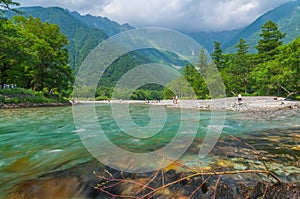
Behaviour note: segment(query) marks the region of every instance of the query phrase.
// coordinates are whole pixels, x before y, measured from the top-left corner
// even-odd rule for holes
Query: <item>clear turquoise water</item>
[[[32,179],[51,171],[69,168],[77,164],[93,159],[82,143],[78,134],[78,130],[75,129],[72,111],[72,107],[56,107],[54,108],[44,108],[0,110],[0,174],[1,178],[0,185],[0,193],[21,182]],[[270,157],[276,160],[277,167],[274,163],[274,169],[279,172],[278,164],[299,174],[300,170],[296,163],[300,156],[299,150],[300,144],[300,112],[294,112],[294,115],[281,116],[275,119],[259,120],[251,120],[243,113],[227,113],[225,125],[223,130],[225,134],[234,135],[240,138],[248,141],[259,150],[268,153]],[[112,117],[110,105],[97,105],[96,110],[99,123],[113,143],[121,147],[126,150],[136,152],[143,152],[152,151],[164,146],[173,139],[181,121],[179,109],[167,109],[167,120],[162,130],[151,138],[147,139],[139,139],[128,136],[118,128]],[[136,124],[144,126],[150,122],[150,118],[148,112],[149,106],[132,105],[130,109],[131,115]],[[203,137],[210,120],[210,112],[201,112],[197,138],[200,141]],[[198,154],[191,149],[186,156],[190,159],[198,159]],[[228,147],[232,144],[229,139],[224,138],[225,143]],[[194,110],[189,110],[191,115],[197,115],[198,112]],[[189,122],[195,122],[196,118],[191,117]],[[193,148],[197,147],[196,143]]]

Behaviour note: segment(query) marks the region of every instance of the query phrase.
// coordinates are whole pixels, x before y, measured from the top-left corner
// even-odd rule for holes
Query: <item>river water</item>
[[[4,192],[19,184],[51,172],[67,169],[79,164],[95,159],[88,151],[84,145],[79,134],[83,129],[75,129],[72,107],[53,107],[51,108],[37,108],[0,110],[0,174],[1,178],[0,185],[0,198],[4,197]],[[255,164],[257,168],[264,168],[256,158],[249,145],[255,147],[257,151],[262,153],[269,168],[285,181],[299,181],[300,167],[300,111],[294,111],[273,118],[261,118],[251,119],[251,115],[244,113],[227,112],[224,128],[220,140],[207,158],[202,160],[207,165],[215,165],[222,166],[233,162],[234,169],[244,169]],[[97,104],[96,109],[98,122],[109,139],[116,145],[127,151],[142,153],[156,150],[171,142],[179,128],[182,121],[180,109],[166,108],[166,121],[161,131],[148,139],[142,139],[126,135],[118,126],[114,120],[110,104]],[[181,159],[187,162],[199,162],[199,149],[210,121],[211,112],[201,112],[198,121],[198,110],[187,110],[187,114],[192,116],[188,119],[191,125],[197,124],[197,135],[192,145]],[[151,122],[148,105],[130,105],[130,113],[133,121],[140,126],[145,126]],[[93,147],[93,139],[85,141],[90,142],[89,146]],[[234,140],[231,136],[239,138],[242,142]],[[82,105],[81,108],[90,108],[89,105]],[[218,159],[218,164],[211,163]]]

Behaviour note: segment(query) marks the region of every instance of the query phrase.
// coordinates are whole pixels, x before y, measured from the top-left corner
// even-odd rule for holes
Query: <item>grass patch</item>
[[[66,99],[60,98],[56,96],[51,97],[51,98],[44,96],[43,92],[35,92],[31,90],[27,89],[20,88],[17,88],[13,89],[0,89],[0,103],[7,104],[11,104],[30,103],[61,103],[68,102],[68,100]]]

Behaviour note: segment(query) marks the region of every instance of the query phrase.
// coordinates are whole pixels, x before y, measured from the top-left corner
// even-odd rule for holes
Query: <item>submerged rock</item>
[[[249,199],[263,198],[268,199],[299,199],[300,197],[300,183],[293,183],[295,184],[290,183],[272,184],[271,183],[259,182],[254,188],[251,192]]]
[[[268,182],[253,182],[249,183],[254,174],[246,174],[224,175],[220,177],[216,175],[199,174],[192,177],[184,178],[194,172],[187,173],[184,171],[180,171],[171,169],[163,172],[153,172],[138,174],[125,173],[107,167],[103,168],[96,162],[89,162],[76,167],[62,171],[56,172],[42,176],[38,179],[25,182],[15,187],[13,193],[5,198],[12,199],[26,198],[38,199],[42,197],[44,199],[50,199],[54,198],[65,199],[75,198],[80,199],[106,199],[119,196],[123,196],[135,198],[148,195],[144,198],[163,199],[169,198],[176,199],[183,199],[187,198],[202,199],[216,198],[224,199],[241,198],[251,199],[263,197],[271,199],[296,199],[300,198],[300,183],[289,183],[275,184]],[[168,184],[171,183],[156,192],[151,193],[151,191]],[[94,168],[100,176],[92,175]]]

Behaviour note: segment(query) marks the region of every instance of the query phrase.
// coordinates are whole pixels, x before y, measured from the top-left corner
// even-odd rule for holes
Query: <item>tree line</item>
[[[276,23],[268,20],[261,28],[260,39],[257,43],[256,49],[257,53],[249,53],[249,45],[242,37],[234,47],[236,52],[232,53],[223,53],[220,42],[214,41],[214,50],[211,56],[213,62],[209,63],[202,48],[198,61],[194,66],[190,65],[185,68],[184,73],[185,78],[189,81],[198,98],[209,98],[209,92],[201,75],[201,71],[196,70],[205,64],[214,64],[218,69],[223,79],[227,96],[235,96],[239,93],[243,93],[245,95],[271,95],[292,98],[299,98],[300,90],[300,37],[285,45],[281,44],[286,33],[281,33]]]
[[[56,25],[42,22],[39,18],[30,17],[26,18],[22,16],[16,16],[11,20],[0,16],[0,85],[15,85],[22,88],[30,89],[34,91],[42,91],[46,93],[56,93],[67,96],[70,90],[71,82],[73,78],[72,72],[69,66],[68,59],[68,50],[65,48],[68,43],[67,37],[61,33],[59,27]],[[17,5],[16,3],[9,0],[1,0],[0,3],[1,7],[8,9],[10,5]]]
[[[223,53],[220,42],[214,41],[214,50],[211,55],[212,61],[208,59],[207,53],[201,48],[197,63],[184,66],[183,77],[173,81],[164,87],[157,85],[145,85],[133,93],[132,99],[169,99],[177,95],[184,98],[188,98],[194,95],[198,98],[206,99],[212,97],[206,83],[215,81],[215,76],[212,71],[208,77],[203,78],[203,70],[207,70],[214,66],[218,68],[223,80],[227,96],[235,96],[239,93],[246,95],[272,95],[293,98],[299,98],[300,90],[300,37],[285,45],[281,45],[285,34],[280,32],[276,23],[269,21],[261,27],[260,39],[257,43],[256,53],[249,53],[249,46],[243,38],[236,44],[234,53]],[[72,83],[74,75],[69,65],[68,52],[66,47],[69,43],[67,37],[61,33],[58,26],[44,22],[37,18],[30,17],[16,16],[11,20],[1,17],[0,18],[0,85],[12,85],[46,93],[57,93],[68,97],[72,90]],[[126,71],[139,64],[147,63],[149,59],[137,53],[133,52],[120,58],[104,73],[103,77],[99,82],[99,86],[96,90],[96,98],[101,99],[110,99],[115,82]],[[0,0],[0,7],[11,10],[10,6],[19,4],[11,0]],[[189,87],[184,81],[189,81]]]

